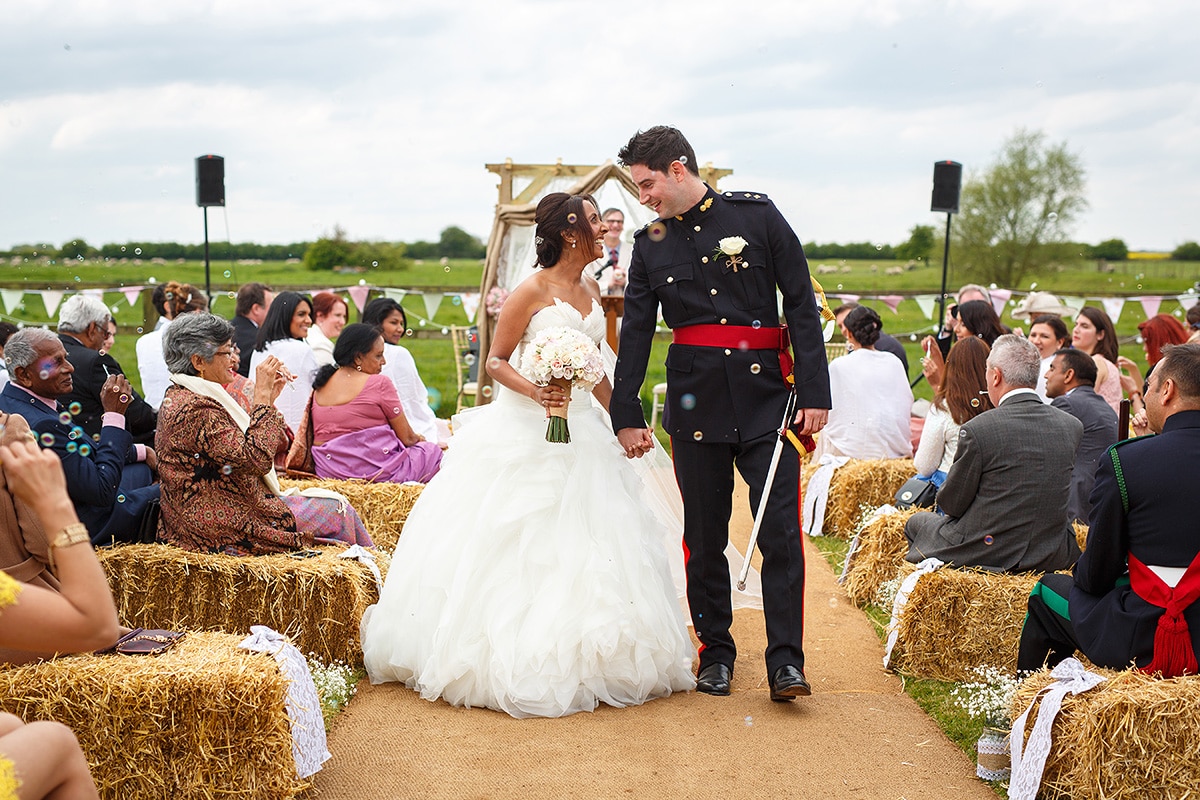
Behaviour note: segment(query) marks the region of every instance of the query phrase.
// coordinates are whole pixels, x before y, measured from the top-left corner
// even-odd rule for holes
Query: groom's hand
[[[809,409],[801,409],[797,411],[793,424],[800,427],[799,435],[812,435],[819,432],[825,427],[828,416],[828,409]]]
[[[618,440],[627,458],[640,458],[654,447],[653,437],[650,428],[622,428],[617,435]]]

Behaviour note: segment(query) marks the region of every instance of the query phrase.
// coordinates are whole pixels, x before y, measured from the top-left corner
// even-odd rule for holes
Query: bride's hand
[[[560,407],[566,404],[566,396],[561,387],[554,384],[550,384],[546,386],[535,386],[535,390],[531,396],[537,403],[547,409],[554,407]]]

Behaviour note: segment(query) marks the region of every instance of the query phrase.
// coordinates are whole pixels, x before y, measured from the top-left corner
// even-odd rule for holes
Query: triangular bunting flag
[[[899,304],[904,298],[898,295],[886,295],[878,297],[878,299],[885,303],[893,313],[896,313]]]
[[[928,319],[933,319],[934,310],[938,297],[937,295],[918,295],[913,298],[917,303],[924,316]]]
[[[6,313],[11,313],[15,308],[21,304],[25,291],[20,289],[0,289],[0,299],[2,299]]]
[[[460,297],[463,309],[469,321],[474,323],[476,315],[480,302],[481,295],[478,293],[460,293]]]
[[[860,295],[844,294],[835,294],[834,296],[843,303],[857,303],[860,299]]]
[[[422,294],[423,299],[426,312],[426,316],[428,320],[432,321],[443,299],[444,295],[439,292],[427,292]]]
[[[1164,298],[1160,296],[1142,296],[1140,300],[1147,319],[1149,319],[1157,314]]]
[[[1002,315],[1007,304],[1013,293],[1012,290],[1005,289],[991,288],[989,292],[994,310],[998,317]]]
[[[1181,294],[1176,297],[1177,300],[1185,311],[1185,312],[1191,309],[1200,299],[1200,295],[1192,293],[1193,294]]]
[[[1117,324],[1125,302],[1125,298],[1119,297],[1112,297],[1110,298],[1102,298],[1101,302],[1106,312],[1115,326]]]
[[[53,319],[65,293],[59,290],[42,290],[41,293],[46,312],[49,318]]]
[[[382,290],[384,296],[390,299],[392,299],[399,303],[403,301],[404,297],[408,294],[408,291],[404,289],[394,288],[386,288]]]
[[[1062,303],[1065,307],[1073,310],[1073,313],[1077,314],[1079,309],[1081,309],[1085,304],[1085,298],[1081,297],[1075,297],[1061,296],[1060,299]]]
[[[120,290],[125,297],[130,306],[134,306],[137,302],[144,287],[140,286],[129,286],[127,287],[122,287]]]
[[[349,287],[348,292],[358,311],[361,313],[370,291],[370,287],[365,285]]]
[[[99,298],[103,299],[104,289],[98,288],[89,288],[81,291],[80,294]]]

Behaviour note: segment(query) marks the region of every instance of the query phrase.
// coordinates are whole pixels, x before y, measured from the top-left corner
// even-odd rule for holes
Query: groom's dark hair
[[[640,131],[632,137],[626,145],[618,151],[618,161],[623,166],[642,165],[653,171],[666,173],[671,163],[680,160],[691,174],[699,176],[698,166],[693,148],[678,129],[668,126],[656,126],[644,131]]]

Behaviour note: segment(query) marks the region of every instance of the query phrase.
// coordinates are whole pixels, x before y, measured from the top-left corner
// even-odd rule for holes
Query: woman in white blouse
[[[263,360],[272,355],[279,359],[289,372],[290,383],[278,396],[275,403],[293,433],[297,431],[302,420],[312,389],[312,379],[319,365],[306,339],[312,320],[312,303],[309,298],[296,292],[287,291],[276,295],[260,329],[255,351],[252,356],[250,370],[254,371]]]
[[[925,478],[940,488],[956,455],[960,425],[993,407],[986,391],[986,360],[991,348],[979,337],[967,337],[957,342],[951,349],[945,363],[944,376],[928,412],[914,461],[918,476]]]
[[[859,306],[851,311],[842,323],[851,352],[829,363],[832,404],[827,425],[819,436],[813,456],[814,463],[826,454],[858,459],[908,458],[912,455],[910,417],[913,396],[901,361],[890,353],[874,350],[882,329],[882,323],[877,313],[869,307]]]
[[[306,341],[312,349],[319,365],[334,365],[333,349],[335,341],[348,321],[348,306],[344,299],[331,292],[320,292],[312,297],[312,323],[306,336]]]
[[[400,343],[407,328],[406,315],[399,303],[391,298],[377,298],[367,303],[363,312],[363,323],[379,328],[384,338],[385,363],[382,372],[391,378],[400,400],[404,413],[413,429],[428,441],[446,442],[450,434],[449,427],[445,420],[437,418],[428,403],[428,391],[419,374],[413,356]]]

